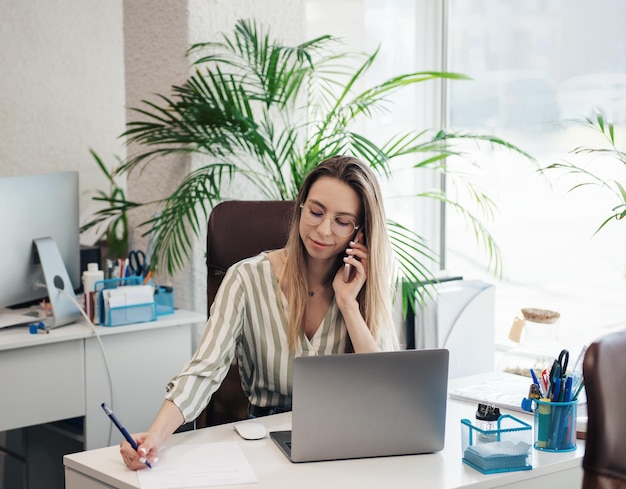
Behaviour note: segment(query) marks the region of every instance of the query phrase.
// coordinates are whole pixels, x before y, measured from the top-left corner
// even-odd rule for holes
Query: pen
[[[543,396],[544,398],[540,383],[533,368],[529,368],[530,372],[533,382],[537,387],[538,388],[542,398]]]
[[[543,391],[544,397],[549,397],[550,391],[550,381],[548,378],[548,372],[545,368],[541,374],[541,384],[543,388]]]
[[[566,380],[564,394],[564,401],[566,402],[570,402],[571,400],[571,395],[573,379],[571,376],[568,376]]]
[[[103,402],[101,405],[102,408],[107,415],[130,444],[135,451],[139,450],[136,442],[130,435],[124,426],[121,424],[107,404]],[[146,457],[145,463],[149,468],[153,468]]]
[[[530,372],[534,384],[535,384],[539,387],[540,385],[537,377],[533,368],[529,368]]]
[[[554,380],[554,382],[552,386],[552,398],[551,398],[553,402],[557,402],[560,400],[559,398],[561,390],[561,379],[562,378],[558,377]]]

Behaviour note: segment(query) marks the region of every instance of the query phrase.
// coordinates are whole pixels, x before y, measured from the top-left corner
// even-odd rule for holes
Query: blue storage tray
[[[155,303],[148,303],[129,306],[113,308],[109,308],[108,315],[106,319],[106,323],[103,323],[104,326],[115,326],[136,323],[152,321],[156,320],[156,310]]]
[[[491,430],[484,430],[472,424],[469,419],[461,419],[463,462],[483,474],[528,470],[532,469],[531,457],[532,453],[532,429],[531,425],[510,415],[504,414],[498,420],[497,429]]]
[[[97,295],[96,306],[96,310],[99,324],[103,326],[114,326],[152,321],[156,320],[157,314],[157,308],[155,302],[140,304],[135,304],[131,306],[117,307],[110,307],[107,314],[104,302],[103,291],[107,289],[114,289],[121,286],[143,285],[142,277],[136,276],[130,277],[109,279],[97,282],[94,286]]]

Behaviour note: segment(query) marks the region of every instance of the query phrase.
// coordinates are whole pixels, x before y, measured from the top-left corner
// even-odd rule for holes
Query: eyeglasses
[[[331,219],[331,229],[333,233],[340,237],[347,237],[353,234],[360,226],[355,224],[353,221],[344,216],[325,216],[325,212],[318,206],[311,204],[299,205],[303,212],[301,215],[302,218],[307,225],[318,226],[326,219]]]

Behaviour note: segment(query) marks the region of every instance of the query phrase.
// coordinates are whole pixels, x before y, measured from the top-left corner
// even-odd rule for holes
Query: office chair
[[[227,269],[236,262],[258,254],[263,251],[282,248],[286,243],[295,205],[293,201],[227,201],[216,205],[209,216],[207,235],[207,251],[206,260],[208,273],[207,280],[207,303],[209,311]],[[206,407],[196,420],[196,428],[201,428],[246,419],[248,415],[248,400],[243,392],[237,364],[234,360],[228,373],[220,387],[214,394]]]
[[[583,372],[587,401],[588,420],[586,438],[586,446],[583,462],[583,489],[626,489],[626,417],[623,410],[626,405],[626,330],[605,335],[589,346],[584,357]]]

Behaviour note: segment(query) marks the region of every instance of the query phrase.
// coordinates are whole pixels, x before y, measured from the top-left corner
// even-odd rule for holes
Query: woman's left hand
[[[343,260],[344,266],[339,269],[333,281],[333,287],[337,304],[341,310],[346,305],[355,301],[359,292],[367,279],[367,269],[368,251],[366,246],[360,242],[350,241],[350,246],[346,251],[346,255]],[[349,282],[345,281],[345,264],[350,265],[352,269],[350,275]]]
[[[344,319],[355,353],[381,351],[361,314],[359,303],[357,297],[367,279],[368,259],[368,249],[362,242],[362,235],[358,243],[350,242],[350,246],[346,251],[345,264],[351,265],[352,271],[349,280],[345,282],[344,267],[340,268],[333,281],[333,286],[336,302]]]

